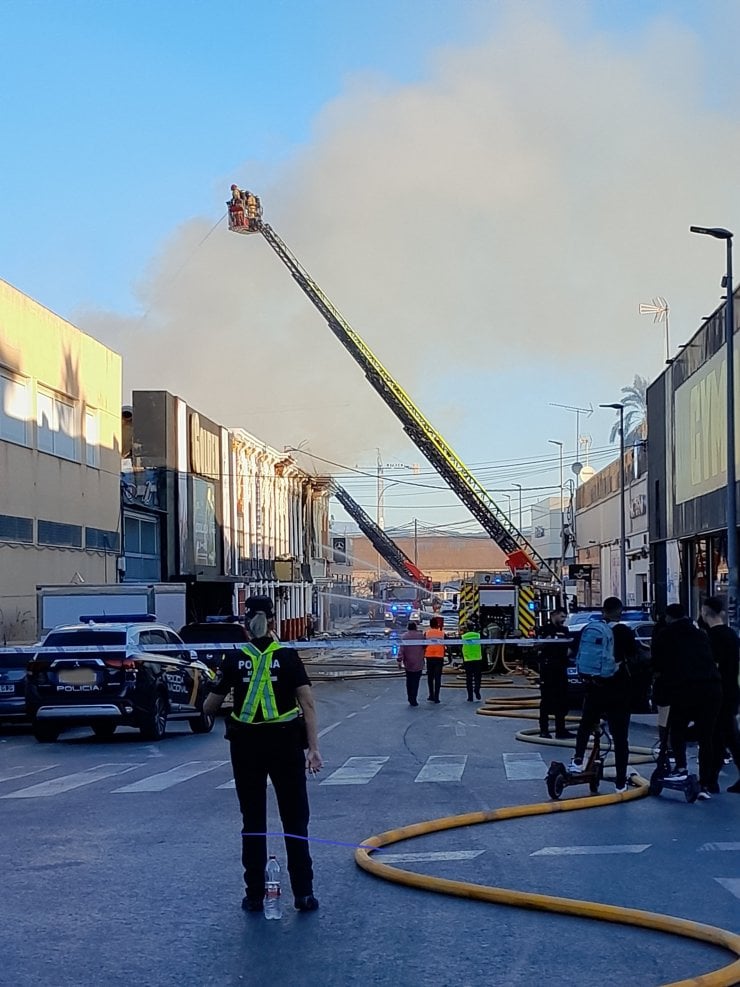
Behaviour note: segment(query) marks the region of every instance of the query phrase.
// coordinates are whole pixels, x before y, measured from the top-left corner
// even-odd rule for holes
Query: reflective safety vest
[[[278,711],[271,678],[272,655],[283,646],[277,642],[271,642],[263,653],[258,648],[251,644],[244,645],[241,650],[253,660],[252,675],[241,710],[238,715],[232,711],[232,718],[244,724],[253,724],[258,710],[262,711],[263,720],[257,722],[272,723],[284,722],[295,719],[299,712],[298,706],[281,715]]]
[[[464,662],[471,661],[477,661],[482,660],[482,648],[480,644],[475,642],[480,642],[481,636],[479,632],[470,631],[461,635],[462,640],[471,643],[466,643],[462,645],[462,654]]]

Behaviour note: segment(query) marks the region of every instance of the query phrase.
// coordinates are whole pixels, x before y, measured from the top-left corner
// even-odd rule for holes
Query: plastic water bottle
[[[280,881],[280,866],[275,856],[271,855],[268,860],[265,871],[265,884],[264,915],[267,920],[280,919],[282,916]]]

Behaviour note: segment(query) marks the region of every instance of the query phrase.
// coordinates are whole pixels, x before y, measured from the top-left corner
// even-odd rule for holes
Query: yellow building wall
[[[120,532],[121,404],[121,357],[110,349],[0,279],[0,371],[25,383],[28,394],[27,446],[0,439],[0,514],[34,519],[34,545],[0,541],[0,642],[35,638],[36,584],[67,583],[80,577],[90,583],[116,582],[115,556],[108,552],[37,545],[36,520],[41,519]],[[75,462],[38,450],[37,404],[39,393],[51,393],[74,404],[73,426],[77,441]],[[85,410],[96,411],[98,456],[96,466],[86,465]]]

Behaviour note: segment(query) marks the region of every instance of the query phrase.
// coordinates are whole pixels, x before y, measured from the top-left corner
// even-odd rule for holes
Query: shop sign
[[[190,464],[193,472],[202,476],[211,477],[216,477],[220,475],[219,450],[219,436],[202,428],[199,416],[196,412],[192,412],[190,418]]]

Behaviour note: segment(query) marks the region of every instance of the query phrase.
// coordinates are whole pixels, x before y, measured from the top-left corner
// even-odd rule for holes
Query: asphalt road
[[[52,745],[41,745],[17,728],[0,733],[0,816],[3,850],[1,983],[11,985],[239,985],[451,985],[660,984],[705,972],[728,962],[725,952],[661,934],[473,902],[407,889],[376,879],[355,867],[352,848],[317,841],[313,846],[319,913],[297,915],[285,886],[285,915],[279,923],[241,912],[240,819],[220,723],[209,736],[193,736],[185,725],[173,724],[163,742],[151,745],[124,728],[106,743],[79,729]],[[403,868],[480,883],[598,900],[670,913],[740,931],[740,798],[728,794],[694,806],[672,794],[597,810],[533,818],[442,833],[395,846],[387,852],[425,854],[429,858],[402,863]],[[310,783],[313,838],[354,845],[369,835],[408,823],[472,810],[546,800],[543,772],[553,750],[515,742],[515,721],[476,716],[462,690],[444,689],[442,704],[406,705],[402,679],[324,681],[316,685],[325,769]],[[648,741],[649,727],[636,724],[633,740]],[[722,787],[734,779],[734,769],[726,770]],[[272,844],[284,861],[281,840]],[[270,829],[280,829],[274,810]]]

